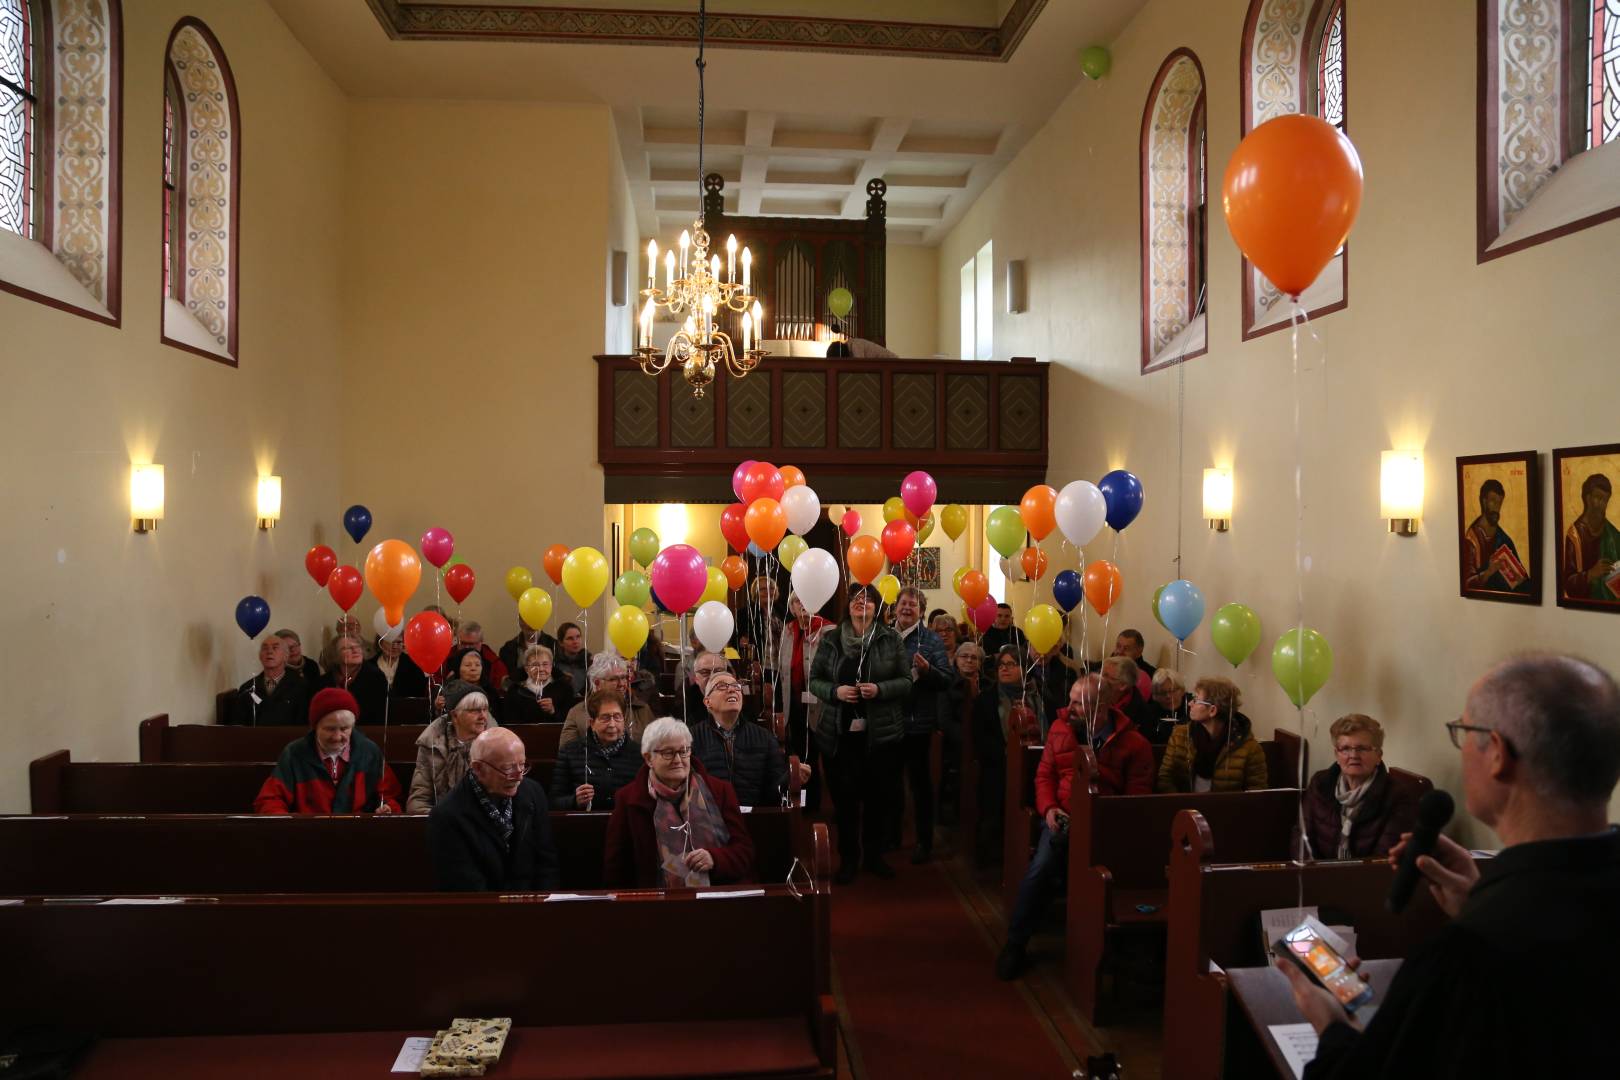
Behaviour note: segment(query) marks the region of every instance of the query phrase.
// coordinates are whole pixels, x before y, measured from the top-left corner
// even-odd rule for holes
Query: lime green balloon
[[[1003,557],[1011,557],[1025,546],[1025,527],[1018,508],[1013,506],[1002,506],[993,511],[989,516],[986,523],[986,535],[992,547]]]
[[[1293,704],[1302,708],[1326,682],[1332,673],[1333,653],[1326,640],[1317,631],[1307,628],[1295,628],[1284,632],[1275,643],[1272,656],[1272,669],[1275,677]]]
[[[441,570],[441,574],[452,566],[459,565],[465,565],[466,561],[460,554],[453,554]]]
[[[843,318],[849,315],[854,305],[854,296],[848,288],[838,287],[829,291],[827,298],[828,310],[836,317]]]
[[[629,570],[620,575],[614,586],[614,597],[621,606],[643,607],[651,602],[651,585],[647,577],[639,571]]]
[[[1111,54],[1105,46],[1093,45],[1082,50],[1080,56],[1081,68],[1085,75],[1094,80],[1099,80],[1108,74],[1111,69]]]
[[[1230,603],[1221,607],[1212,618],[1210,626],[1211,637],[1218,651],[1235,667],[1239,666],[1251,655],[1261,642],[1262,630],[1260,619],[1252,609],[1242,604]]]
[[[1164,623],[1159,611],[1159,601],[1166,585],[1161,585],[1155,589],[1151,603],[1151,607],[1152,613],[1155,619],[1161,626],[1168,630]]]
[[[629,549],[632,559],[647,568],[659,552],[660,544],[657,534],[649,528],[641,527],[633,531],[629,539]]]
[[[800,536],[791,534],[783,538],[778,546],[777,553],[780,562],[785,569],[791,570],[797,558],[808,550],[808,543]]]

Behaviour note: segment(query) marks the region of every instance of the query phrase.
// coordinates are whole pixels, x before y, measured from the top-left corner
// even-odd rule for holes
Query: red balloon
[[[328,592],[343,611],[348,612],[361,597],[364,587],[364,582],[360,571],[354,567],[342,564],[333,570],[327,582]]]
[[[337,557],[333,549],[325,545],[317,545],[309,550],[305,558],[305,569],[318,586],[325,588],[337,564]]]
[[[447,620],[441,615],[431,612],[420,612],[407,622],[403,635],[405,651],[423,672],[436,673],[448,658],[454,643],[454,635]]]
[[[748,548],[749,538],[746,526],[746,506],[742,503],[735,503],[725,507],[720,516],[720,529],[727,542],[735,550],[740,552]]]
[[[853,537],[861,527],[861,519],[857,510],[849,509],[843,515],[841,521],[841,528],[847,537]]]
[[[914,527],[902,518],[886,524],[882,532],[881,539],[883,549],[891,564],[897,565],[906,559],[914,548],[916,536]]]
[[[746,505],[751,505],[757,498],[768,498],[779,501],[786,489],[786,484],[780,471],[772,463],[756,461],[747,465],[743,472],[740,487],[740,499]]]
[[[473,590],[476,583],[476,576],[472,568],[464,563],[459,563],[445,570],[444,579],[446,590],[458,605],[463,603]]]

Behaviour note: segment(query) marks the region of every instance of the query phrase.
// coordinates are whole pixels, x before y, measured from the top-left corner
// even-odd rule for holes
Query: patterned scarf
[[[1374,777],[1370,777],[1354,788],[1349,785],[1347,778],[1341,770],[1337,778],[1334,795],[1341,809],[1341,828],[1336,858],[1342,860],[1351,858],[1350,849],[1350,836],[1357,814],[1362,807],[1363,800],[1373,785]]]
[[[699,849],[714,850],[729,843],[730,834],[705,782],[694,771],[682,789],[673,789],[660,782],[649,771],[649,791],[657,800],[652,817],[665,888],[699,887],[710,885],[709,871],[688,870],[684,860],[685,852]]]
[[[509,797],[492,797],[477,779],[475,774],[469,770],[466,776],[475,796],[486,815],[501,834],[503,845],[509,853],[511,839],[514,829],[514,800]]]

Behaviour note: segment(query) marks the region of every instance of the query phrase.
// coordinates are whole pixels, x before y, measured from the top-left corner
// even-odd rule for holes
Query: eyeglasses
[[[1381,748],[1368,745],[1346,745],[1335,748],[1335,753],[1340,756],[1359,755],[1364,756],[1377,752],[1381,753]]]
[[[526,762],[504,768],[487,761],[479,761],[474,764],[480,764],[508,780],[519,780],[526,776],[530,769]]]
[[[652,752],[664,761],[669,762],[690,757],[692,753],[691,747],[680,749],[659,749]]]
[[[1216,703],[1210,700],[1196,697],[1192,699],[1192,704],[1200,705],[1205,707],[1214,708],[1216,707]]]
[[[1465,731],[1484,733],[1491,732],[1497,729],[1474,725],[1469,725],[1459,720],[1444,724],[1455,748],[1462,749],[1461,733]]]
[[[718,693],[724,694],[741,693],[741,688],[739,684],[735,683],[728,683],[724,684],[711,685],[708,692],[711,694]]]

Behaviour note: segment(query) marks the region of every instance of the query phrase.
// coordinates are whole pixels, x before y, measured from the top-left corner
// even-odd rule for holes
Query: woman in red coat
[[[691,732],[681,721],[667,717],[655,721],[642,732],[642,753],[645,763],[634,779],[616,793],[606,836],[603,881],[607,888],[686,888],[754,881],[754,854],[750,835],[731,784],[708,775],[691,754]]]

